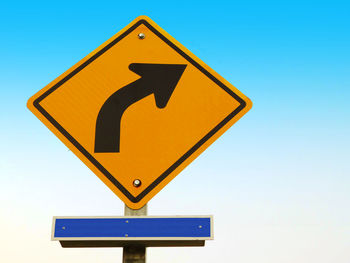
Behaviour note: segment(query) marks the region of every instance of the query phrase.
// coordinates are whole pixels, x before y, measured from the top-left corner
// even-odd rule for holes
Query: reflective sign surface
[[[182,170],[252,107],[250,100],[201,61],[147,17],[139,17],[129,25],[27,101],[29,109],[116,194],[131,208],[138,209],[144,205]]]

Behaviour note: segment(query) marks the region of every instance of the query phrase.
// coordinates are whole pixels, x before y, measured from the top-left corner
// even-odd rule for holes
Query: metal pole
[[[127,246],[123,248],[123,263],[145,263],[146,261],[146,247],[142,246]],[[126,216],[143,216],[147,215],[147,203],[146,205],[141,208],[142,209],[135,210],[130,208],[125,205],[124,214]]]

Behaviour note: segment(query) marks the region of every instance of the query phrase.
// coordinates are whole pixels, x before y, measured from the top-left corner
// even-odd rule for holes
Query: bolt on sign
[[[195,56],[148,17],[141,16],[29,99],[28,108],[121,199],[131,208],[138,209],[142,207],[167,184],[252,107],[251,101],[243,94]]]

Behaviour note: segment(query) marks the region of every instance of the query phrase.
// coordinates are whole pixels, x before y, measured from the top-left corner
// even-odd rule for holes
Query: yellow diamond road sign
[[[137,209],[143,206],[180,172],[252,107],[251,101],[238,90],[200,60],[151,20],[143,16],[137,19],[28,100],[28,108],[73,152],[119,197],[131,208]]]

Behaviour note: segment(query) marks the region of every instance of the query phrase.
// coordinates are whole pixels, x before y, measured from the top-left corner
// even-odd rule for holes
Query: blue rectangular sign
[[[82,239],[86,238],[91,239],[95,238],[98,239],[104,238],[120,240],[120,239],[137,238],[143,238],[170,239],[174,238],[195,239],[212,239],[212,217],[208,216],[209,217],[107,217],[101,218],[97,217],[67,218],[54,218],[53,236],[53,240]]]

